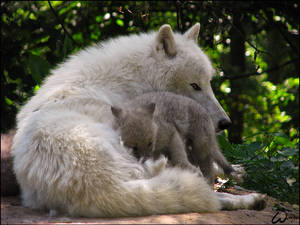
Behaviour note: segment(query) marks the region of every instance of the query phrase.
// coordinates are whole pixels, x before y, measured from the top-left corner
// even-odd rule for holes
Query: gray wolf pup
[[[168,156],[170,162],[174,165],[183,167],[199,173],[199,169],[191,164],[188,159],[186,144],[187,141],[192,147],[190,153],[192,159],[195,165],[200,167],[201,171],[211,185],[214,181],[213,164],[214,161],[222,168],[226,175],[230,175],[235,172],[233,168],[227,161],[220,150],[216,138],[216,132],[211,117],[203,107],[194,100],[190,98],[168,92],[150,92],[142,95],[125,104],[122,108],[112,107],[112,112],[115,117],[115,121],[116,127],[119,131],[125,146],[133,149],[133,151],[138,158],[142,157],[145,159],[152,156],[156,159],[162,154]]]

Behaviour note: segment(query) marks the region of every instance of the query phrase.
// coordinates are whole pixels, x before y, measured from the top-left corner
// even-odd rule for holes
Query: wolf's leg
[[[215,177],[214,178],[213,162],[212,157],[208,156],[204,158],[197,158],[197,154],[195,154],[194,149],[192,155],[194,155],[194,158],[196,158],[197,166],[198,164],[200,168],[203,175],[207,180],[208,184],[211,184],[209,185],[213,186]]]
[[[246,173],[246,172],[243,166],[238,164],[234,164],[236,165],[232,165],[232,166],[234,170],[234,171],[230,173],[230,177],[231,175],[233,179],[239,183],[243,183],[244,177]]]
[[[233,170],[230,174],[226,174],[228,175],[239,184],[243,183],[244,177],[246,173],[244,167],[242,165],[236,164],[235,165],[231,165],[233,169]],[[219,176],[223,176],[225,173],[223,169],[215,162],[213,163],[214,169],[214,175],[215,177]]]
[[[201,176],[203,176],[202,173],[199,168],[196,167],[191,164],[188,159],[187,154],[185,150],[185,145],[181,137],[177,131],[175,131],[174,134],[171,139],[169,146],[169,149],[171,158],[170,162],[171,161],[173,165],[177,165],[183,168],[186,168],[192,171],[197,173]]]
[[[206,138],[202,136],[193,135],[189,144],[192,146],[191,151],[189,151],[189,159],[192,163],[195,166],[199,166],[203,175],[207,180],[207,182],[211,185],[213,185],[214,181],[214,176],[213,161],[210,148],[211,148],[210,143],[208,143],[207,138]]]
[[[192,146],[191,157],[195,166],[199,165],[203,174],[208,180],[209,184],[214,184],[215,174],[213,163],[216,162],[218,166],[220,166],[224,172],[228,175],[235,170],[230,165],[222,153],[218,145],[216,137],[215,130],[212,123],[208,120],[200,119],[201,122],[193,124],[191,127],[189,138],[191,141]]]
[[[224,210],[248,209],[261,210],[265,208],[266,206],[266,202],[265,195],[260,194],[256,193],[253,193],[245,195],[232,195],[234,194],[216,192],[216,194],[221,204],[221,209]]]

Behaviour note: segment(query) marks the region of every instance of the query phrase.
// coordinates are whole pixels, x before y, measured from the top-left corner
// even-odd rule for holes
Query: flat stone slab
[[[267,208],[261,211],[249,210],[226,211],[222,211],[215,213],[189,213],[181,214],[157,215],[138,217],[108,218],[75,218],[62,216],[50,217],[49,213],[32,210],[28,208],[24,208],[21,204],[21,201],[19,197],[15,196],[16,197],[1,197],[1,224],[80,224],[140,224],[199,224],[272,224],[272,219],[274,223],[278,220],[277,224],[299,224],[299,210],[296,206],[292,206],[287,203],[280,202],[270,197],[267,197]],[[275,204],[280,204],[285,210],[285,212],[276,211],[273,206]]]

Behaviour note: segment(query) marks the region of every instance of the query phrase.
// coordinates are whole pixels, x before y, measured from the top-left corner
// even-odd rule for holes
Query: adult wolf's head
[[[216,132],[227,128],[231,123],[230,119],[215,97],[210,82],[215,73],[215,72],[209,59],[205,53],[201,50],[197,43],[200,27],[200,23],[197,23],[184,34],[173,33],[171,27],[168,25],[162,25],[156,36],[154,46],[151,54],[156,62],[158,74],[162,74],[160,81],[153,84],[157,90],[167,90],[190,97],[200,103],[210,114],[214,122]]]

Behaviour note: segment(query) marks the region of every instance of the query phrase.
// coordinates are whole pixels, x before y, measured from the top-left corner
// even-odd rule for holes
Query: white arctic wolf
[[[145,169],[127,149],[121,145],[118,134],[107,123],[110,106],[117,105],[143,93],[162,90],[174,92],[191,97],[204,106],[211,115],[217,130],[225,128],[230,120],[214,96],[210,83],[214,71],[208,58],[197,45],[196,41],[198,36],[200,24],[196,24],[183,35],[173,33],[170,25],[163,25],[158,32],[111,39],[100,46],[90,47],[71,57],[52,72],[38,92],[21,110],[17,118],[17,131],[13,144],[14,170],[21,188],[24,207],[54,209],[70,215],[90,217],[144,215],[163,213],[198,212],[211,212],[219,209],[260,208],[264,202],[263,196],[259,194],[236,196],[223,193],[214,193],[206,182],[195,174],[179,168],[166,168],[156,176],[148,179]]]

